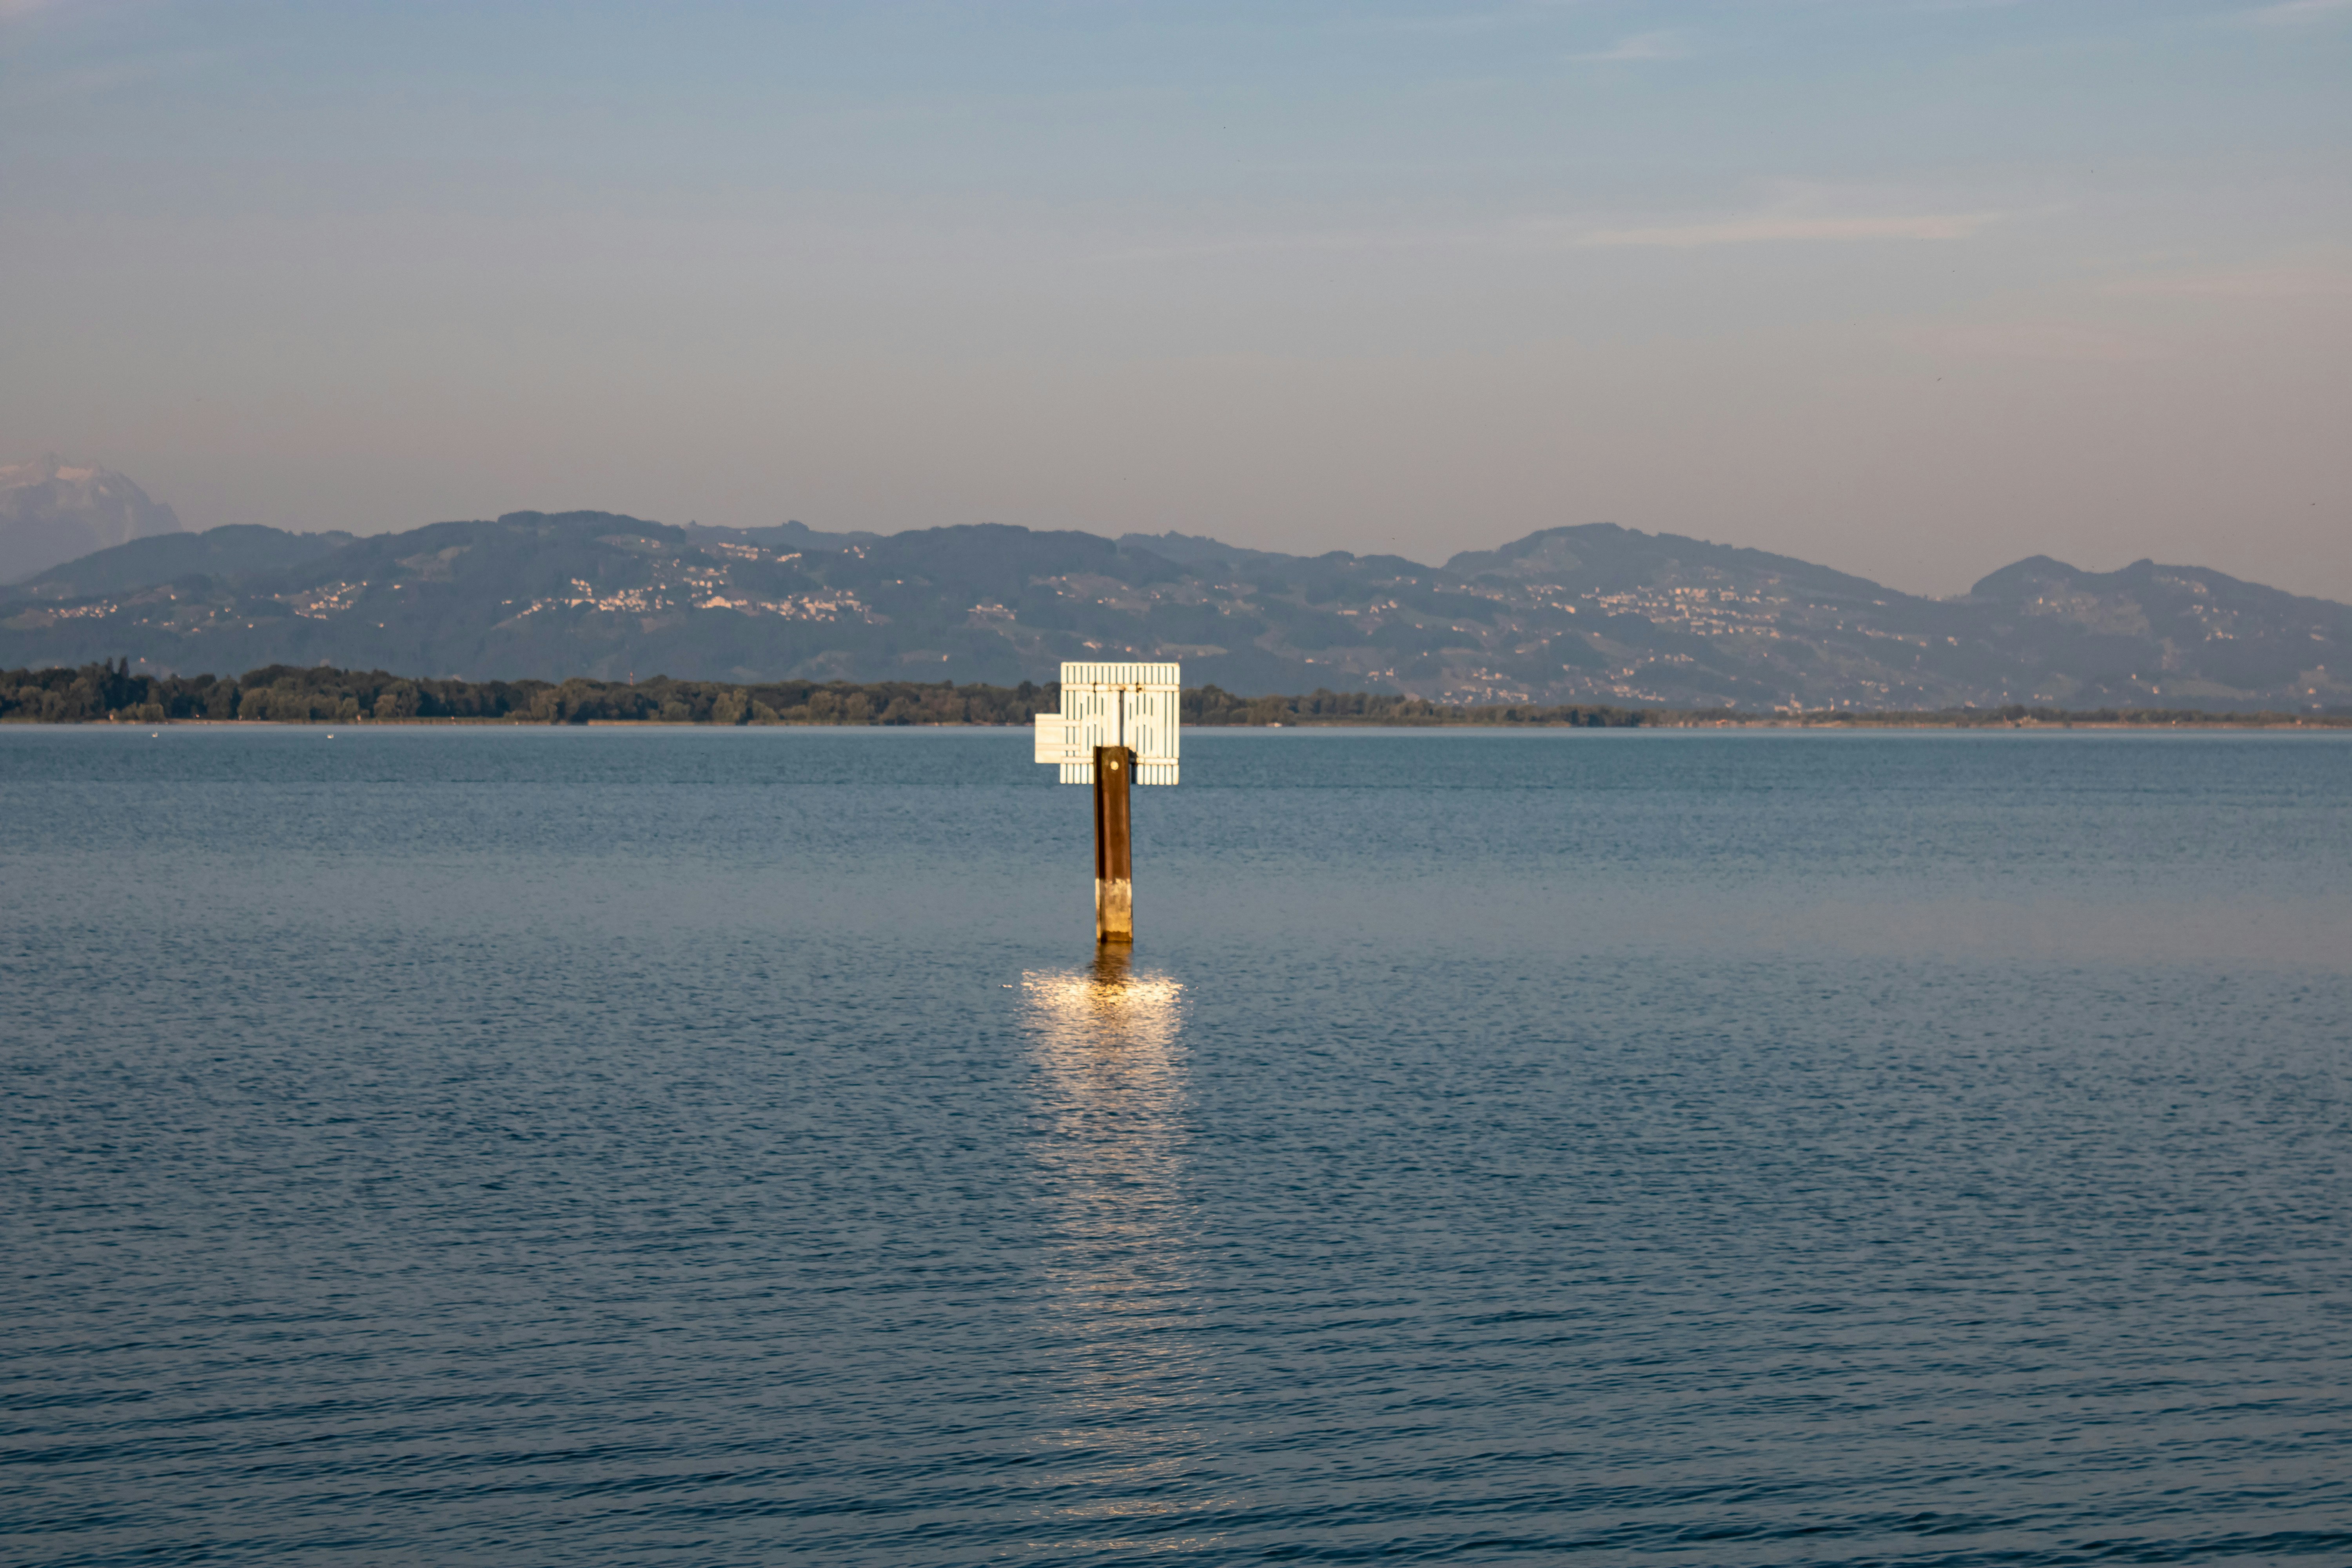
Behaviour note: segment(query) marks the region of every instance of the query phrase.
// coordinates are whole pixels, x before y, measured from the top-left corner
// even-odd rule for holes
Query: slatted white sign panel
[[[1173,785],[1179,782],[1179,710],[1181,667],[1173,663],[1107,663],[1070,662],[1062,666],[1061,712],[1035,716],[1035,762],[1058,767],[1059,783],[1093,783],[1093,749],[1098,745],[1126,745],[1137,751],[1137,784]]]

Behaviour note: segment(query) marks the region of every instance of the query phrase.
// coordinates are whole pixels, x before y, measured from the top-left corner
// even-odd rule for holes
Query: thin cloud
[[[2327,299],[2352,296],[2352,269],[2318,266],[2284,266],[2184,273],[2122,279],[2107,285],[2106,293],[2127,297],[2250,300]]]
[[[1501,249],[1524,252],[1614,247],[1689,248],[1780,242],[1947,241],[1969,238],[1987,226],[2017,216],[2014,212],[1927,213],[1835,216],[1777,211],[1698,223],[1638,227],[1592,228],[1586,220],[1534,216],[1498,224],[1438,228],[1291,230],[1235,234],[1199,239],[1171,238],[1163,243],[1116,246],[1087,255],[1092,262],[1129,262],[1284,253]]]
[[[38,80],[20,90],[20,102],[41,105],[67,103],[211,69],[233,58],[230,50],[208,47],[182,49],[146,56],[126,58],[76,70],[62,71]],[[1,8],[17,0],[0,0]]]
[[[1551,16],[1557,7],[1542,5],[1519,5],[1482,9],[1454,6],[1419,15],[1388,16],[1359,19],[1354,25],[1386,33],[1461,33],[1520,28],[1541,23]]]
[[[1928,241],[1966,239],[2006,216],[1999,213],[1954,213],[1842,217],[1765,215],[1695,224],[1590,231],[1580,237],[1579,244],[1589,247],[1644,247],[1686,248],[1779,242]]]
[[[2315,24],[2352,12],[2352,0],[2283,0],[2283,3],[2263,6],[2249,14],[2252,20],[2266,26],[2295,26]]]
[[[2168,345],[2147,339],[2063,321],[2022,321],[2001,323],[1921,323],[1888,334],[1898,345],[1934,358],[1975,361],[2027,361],[2049,363],[2123,364],[2155,363],[2177,357]]]
[[[1662,30],[1632,35],[1603,50],[1571,55],[1567,58],[1573,63],[1596,63],[1669,60],[1687,58],[1691,51],[1687,35],[1675,30]]]

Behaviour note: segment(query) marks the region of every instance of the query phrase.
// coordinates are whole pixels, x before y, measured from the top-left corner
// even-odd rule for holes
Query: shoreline
[[[272,666],[231,677],[135,674],[126,659],[74,668],[0,670],[0,723],[467,724],[662,727],[954,727],[1028,729],[1039,716],[1059,712],[1060,685],[785,679],[745,681],[568,679],[562,681],[403,677],[385,671]],[[1419,729],[1702,729],[2320,730],[2352,729],[2352,708],[2253,707],[2255,693],[2238,694],[2232,710],[2105,704],[2074,708],[2018,702],[1937,710],[1647,705],[1512,700],[1448,703],[1400,692],[1330,691],[1244,697],[1206,683],[1181,690],[1177,720],[1190,729],[1372,728]]]
[[[1469,731],[1507,733],[1556,730],[1739,731],[1847,733],[1868,731],[1932,731],[2030,732],[2135,732],[2237,731],[2352,732],[2352,716],[2204,715],[2192,719],[2021,721],[1920,716],[1689,718],[1644,715],[1638,722],[1599,727],[1563,721],[1296,719],[1268,723],[1187,723],[1193,731]],[[9,716],[0,719],[0,731],[9,727],[151,729],[163,728],[354,730],[445,728],[671,730],[849,730],[890,729],[1026,731],[1023,724],[966,721],[745,721],[590,719],[565,722],[514,716],[436,716],[298,720],[182,718],[101,718],[47,721]]]

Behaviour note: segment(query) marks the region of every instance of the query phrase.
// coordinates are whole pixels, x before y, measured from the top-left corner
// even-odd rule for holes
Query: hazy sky
[[[0,461],[51,450],[124,469],[196,528],[234,521],[373,531],[525,508],[600,507],[667,521],[887,529],[963,521],[1202,532],[1260,547],[1445,555],[1560,523],[1604,521],[1780,550],[1938,595],[2036,551],[2105,569],[2150,554],[2352,600],[2352,0],[1720,0],[1714,4],[1013,5],[189,4],[0,0]]]

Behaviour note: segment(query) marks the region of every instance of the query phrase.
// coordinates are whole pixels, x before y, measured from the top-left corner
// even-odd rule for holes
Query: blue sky
[[[190,521],[375,530],[520,508],[602,507],[668,520],[890,529],[970,521],[1209,533],[1263,547],[1447,555],[1559,523],[1604,520],[1785,551],[1935,594],[2035,551],[2108,568],[2146,554],[2352,597],[2352,3],[1789,3],[1475,5],[318,5],[0,1],[0,459],[52,450],[124,469]]]

